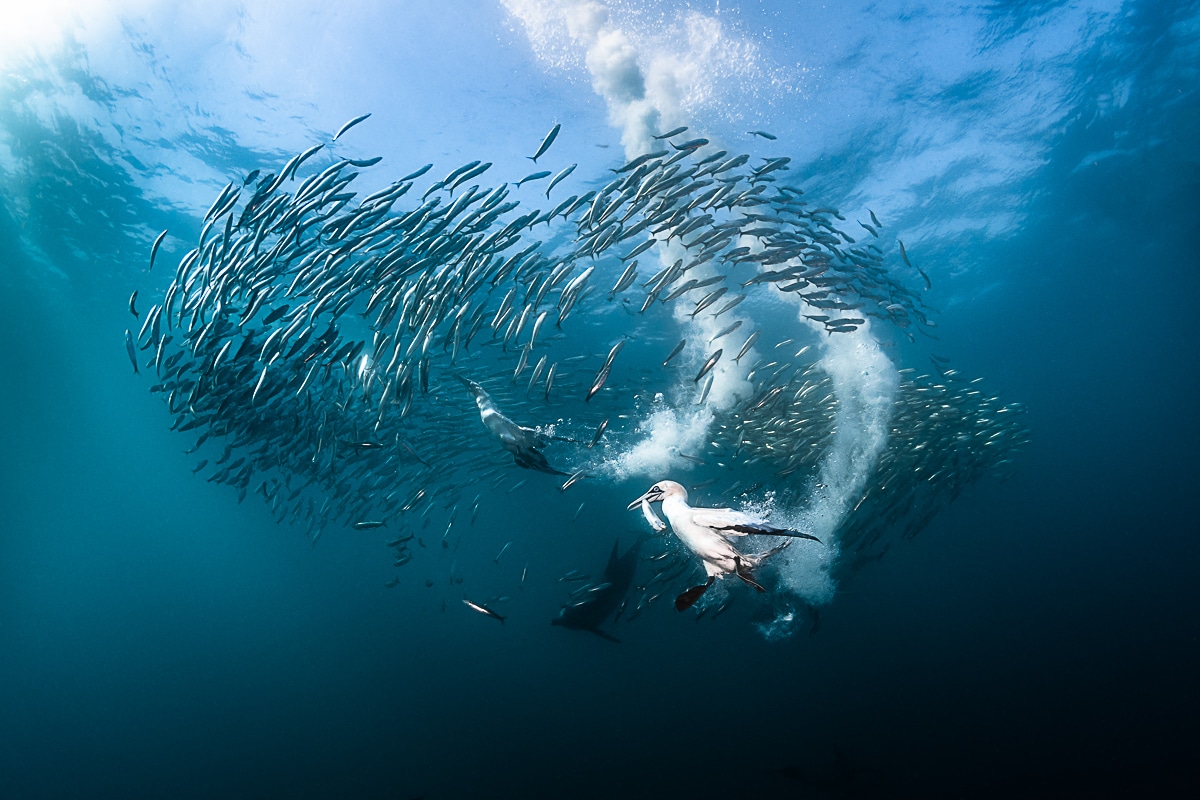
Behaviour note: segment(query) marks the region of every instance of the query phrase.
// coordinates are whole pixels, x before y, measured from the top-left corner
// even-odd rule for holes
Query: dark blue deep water
[[[1195,2],[849,3],[449,2],[433,3],[62,3],[0,12],[0,798],[319,797],[794,797],[1175,795],[1197,790],[1200,635],[1196,490],[1200,245],[1200,9]],[[473,159],[495,163],[483,187],[578,163],[554,199],[599,188],[657,132],[681,124],[732,153],[792,157],[786,177],[814,205],[841,208],[856,239],[870,208],[883,220],[885,265],[927,305],[937,325],[910,342],[897,327],[872,320],[890,367],[929,372],[932,352],[1019,409],[1028,434],[1007,463],[936,499],[918,536],[902,536],[902,521],[856,518],[881,534],[887,556],[851,570],[845,553],[813,578],[772,571],[765,598],[727,578],[728,614],[677,613],[669,603],[684,581],[635,618],[605,624],[621,643],[549,625],[573,586],[557,579],[575,568],[599,576],[615,539],[629,546],[648,526],[625,506],[659,478],[709,484],[692,501],[711,506],[744,502],[722,494],[744,467],[675,459],[660,469],[621,461],[560,493],[561,477],[521,469],[488,437],[451,368],[434,368],[429,396],[451,422],[419,434],[427,458],[468,453],[490,469],[485,480],[424,474],[402,490],[446,488],[431,511],[389,514],[386,528],[357,532],[335,513],[321,526],[306,509],[281,522],[260,494],[209,480],[223,445],[175,430],[152,366],[133,376],[123,343],[133,289],[143,314],[162,298],[223,186],[326,142],[299,178],[334,164],[332,135],[344,121],[370,111],[336,157],[384,159],[363,172],[370,192],[432,161],[435,167],[394,210],[411,211],[432,182]],[[668,308],[651,322],[604,299],[622,267],[597,260],[597,288],[550,346],[558,357],[587,356],[555,405],[507,379],[515,354],[481,346],[465,364],[522,421],[561,419],[571,435],[589,439],[603,407],[614,423],[606,459],[632,452],[650,393],[692,387],[699,350],[669,379],[657,363],[679,337]],[[762,301],[725,351],[757,324],[767,338],[869,336],[869,332],[814,334],[789,310]],[[581,399],[602,356],[626,333],[632,343],[591,405]],[[384,542],[409,528],[429,544],[400,568]],[[804,520],[813,483],[796,482],[776,513]],[[546,453],[567,473],[596,451],[557,442]],[[462,605],[502,595],[500,625]],[[543,181],[517,190],[523,208],[546,208]],[[556,121],[562,132],[536,167],[526,160]],[[871,463],[857,471],[856,497],[882,479]],[[352,479],[312,496],[346,505]],[[898,260],[897,235],[933,284]],[[458,494],[454,534],[438,544]],[[930,482],[911,471],[894,478],[902,486]],[[786,487],[769,479],[746,502]],[[170,230],[149,273],[152,241]]]

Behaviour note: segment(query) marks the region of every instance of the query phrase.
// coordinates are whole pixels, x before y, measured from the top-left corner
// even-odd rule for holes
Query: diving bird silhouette
[[[458,379],[472,392],[483,423],[488,430],[514,457],[515,462],[522,467],[558,475],[566,475],[570,474],[551,467],[539,448],[554,438],[530,428],[519,425],[500,412],[491,397],[479,384],[458,374]]]
[[[629,511],[640,505],[653,527],[656,518],[649,504],[659,502],[672,530],[682,543],[702,561],[708,580],[683,592],[675,600],[675,609],[682,611],[692,607],[717,578],[733,573],[744,582],[761,592],[766,590],[754,579],[753,570],[766,559],[784,549],[795,537],[820,542],[818,538],[809,534],[774,527],[742,512],[727,508],[694,508],[687,504],[687,490],[679,482],[664,480],[656,483],[644,494],[628,505]],[[750,534],[783,537],[790,539],[762,553],[751,554],[740,552],[730,539]]]

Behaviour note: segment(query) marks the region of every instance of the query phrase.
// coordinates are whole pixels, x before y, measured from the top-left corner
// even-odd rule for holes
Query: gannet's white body
[[[676,608],[682,611],[694,604],[715,579],[731,573],[760,591],[765,591],[753,578],[753,571],[762,561],[786,547],[790,542],[785,542],[765,552],[754,554],[743,553],[734,546],[731,539],[751,534],[804,538],[819,541],[816,537],[771,526],[745,513],[727,508],[693,508],[687,502],[687,491],[680,483],[666,479],[653,485],[650,490],[629,505],[630,510],[640,504],[644,513],[653,526],[656,519],[648,504],[659,501],[673,532],[688,549],[701,559],[708,578],[706,583],[689,589],[676,599]]]

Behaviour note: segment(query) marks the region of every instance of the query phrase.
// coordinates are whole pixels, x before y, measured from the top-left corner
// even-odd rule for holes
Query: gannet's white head
[[[629,504],[628,509],[632,510],[644,501],[648,503],[660,502],[669,498],[677,498],[686,504],[688,495],[686,489],[676,481],[664,480],[656,483],[644,494]]]

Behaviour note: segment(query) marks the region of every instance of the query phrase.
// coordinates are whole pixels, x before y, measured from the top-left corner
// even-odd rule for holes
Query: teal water
[[[577,4],[364,6],[84,8],[66,29],[14,16],[1,58],[0,401],[4,449],[0,536],[1,796],[700,796],[751,791],[781,796],[1072,795],[1115,786],[1163,791],[1192,778],[1197,552],[1186,507],[1197,428],[1193,419],[1197,221],[1196,7],[1122,4],[937,7],[649,6],[612,3],[601,18]],[[1028,440],[1002,469],[988,470],[890,522],[882,507],[840,516],[818,470],[781,479],[776,465],[733,463],[681,426],[648,434],[656,390],[685,423],[703,351],[659,366],[682,329],[667,307],[639,316],[605,300],[615,266],[598,261],[597,289],[544,352],[586,356],[549,404],[509,379],[516,353],[481,346],[463,363],[519,422],[553,422],[587,440],[603,415],[612,427],[600,452],[560,441],[545,448],[553,466],[593,473],[564,492],[561,478],[520,468],[485,432],[449,364],[435,360],[418,450],[463,469],[403,479],[448,492],[424,515],[396,511],[385,528],[356,532],[336,513],[315,527],[306,506],[280,524],[269,502],[249,491],[209,481],[222,448],[178,431],[146,365],[134,377],[122,341],[134,288],[143,314],[162,297],[223,186],[325,141],[305,176],[333,164],[331,136],[346,119],[373,114],[338,141],[350,158],[384,156],[359,179],[372,190],[433,161],[417,192],[471,159],[494,162],[485,187],[578,162],[556,199],[602,185],[636,149],[652,111],[660,132],[678,123],[734,152],[792,157],[786,180],[855,223],[873,210],[932,279],[929,291],[884,238],[887,266],[928,305],[936,325],[910,342],[895,325],[871,325],[892,368],[932,372],[931,352],[1025,413]],[[549,625],[575,585],[557,580],[574,568],[598,577],[616,538],[626,547],[649,526],[624,506],[664,476],[686,481],[698,505],[770,503],[773,519],[827,526],[832,543],[879,533],[861,565],[846,548],[818,561],[792,555],[769,571],[766,596],[722,580],[729,610],[677,613],[669,604],[687,575],[635,619],[605,623],[621,644]],[[789,336],[829,347],[764,291],[753,294],[727,357],[758,326],[762,351]],[[831,370],[848,369],[838,408],[873,385],[854,358],[821,349]],[[606,351],[629,336],[605,390],[588,404],[581,398]],[[403,524],[426,543],[400,568],[386,544]],[[840,430],[870,452],[870,414],[838,418]],[[495,600],[503,625],[465,608],[462,597]],[[883,481],[871,459],[851,474],[860,492]],[[526,160],[556,121],[562,133],[536,167]],[[536,209],[546,182],[513,195]],[[170,232],[149,274],[149,247],[163,228]],[[544,247],[559,253],[571,240],[561,225]],[[672,457],[633,459],[646,441]],[[477,490],[466,468],[491,470]]]

